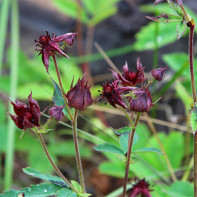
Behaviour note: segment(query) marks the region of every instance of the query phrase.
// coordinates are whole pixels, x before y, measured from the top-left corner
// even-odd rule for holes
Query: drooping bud
[[[84,75],[81,80],[79,79],[75,86],[71,88],[68,92],[66,96],[68,100],[68,104],[69,106],[79,110],[83,110],[93,103],[93,101],[90,90],[90,86],[88,86]]]
[[[49,110],[49,114],[51,118],[55,118],[56,121],[59,121],[63,119],[64,113],[63,112],[64,106],[54,106]]]
[[[148,87],[146,88],[142,87],[142,88],[137,89],[132,92],[134,96],[134,98],[131,98],[130,103],[130,109],[131,111],[142,112],[148,112],[153,105],[151,95],[148,89]]]
[[[11,102],[12,106],[13,104],[14,111],[16,115],[16,116],[9,113],[8,113],[16,125],[19,129],[23,129],[25,130],[29,128],[37,127],[41,126],[39,124],[39,119],[41,114],[39,105],[38,104],[36,100],[32,99],[32,94],[31,92],[28,98],[29,104],[29,105],[23,103],[16,100],[16,102]]]
[[[158,81],[162,81],[164,77],[165,71],[169,68],[167,67],[163,67],[165,68],[159,67],[161,68],[153,69],[151,72],[151,73],[154,79],[156,79]]]

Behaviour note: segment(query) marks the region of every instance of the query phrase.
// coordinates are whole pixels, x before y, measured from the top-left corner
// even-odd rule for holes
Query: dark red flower
[[[169,68],[165,67],[163,68],[161,67],[157,69],[153,69],[151,72],[152,75],[154,79],[156,79],[158,81],[162,81],[164,77],[165,71]]]
[[[46,35],[42,35],[40,36],[38,41],[35,40],[36,43],[37,41],[37,47],[41,47],[40,48],[35,50],[39,51],[39,55],[42,54],[42,59],[43,63],[46,68],[46,69],[48,73],[49,62],[50,56],[52,56],[56,54],[57,53],[66,57],[67,58],[69,58],[62,50],[60,46],[58,44],[59,42],[63,42],[64,43],[68,46],[72,46],[73,44],[73,42],[77,34],[78,33],[70,33],[64,34],[60,36],[57,37],[56,35],[52,34],[52,36],[49,35],[47,31],[46,30]]]
[[[14,111],[16,115],[16,116],[9,113],[8,113],[12,119],[15,123],[18,128],[26,130],[26,129],[40,126],[39,123],[39,119],[41,114],[39,105],[36,100],[32,99],[32,94],[31,92],[28,98],[29,104],[29,105],[22,103],[17,100],[16,101],[15,103],[11,101],[12,106],[13,104]]]
[[[135,87],[122,87],[118,86],[120,82],[121,81],[116,80],[112,82],[111,83],[107,81],[102,84],[103,88],[103,92],[102,90],[100,100],[104,98],[106,98],[111,105],[116,108],[117,108],[116,104],[117,105],[121,106],[126,109],[128,108],[124,102],[121,96],[121,93],[123,93],[127,91],[130,91],[135,89]]]
[[[79,79],[75,86],[71,88],[68,92],[66,96],[67,97],[69,106],[79,110],[83,110],[93,103],[93,102],[90,90],[90,86],[88,86],[84,75],[81,80]]]
[[[135,197],[139,196],[144,197],[151,197],[151,196],[150,192],[154,190],[149,189],[149,183],[144,180],[146,179],[141,179],[143,180],[140,180],[135,184],[133,186],[130,190],[129,193],[129,197]]]
[[[130,103],[130,109],[131,111],[142,112],[148,112],[153,105],[151,95],[148,89],[148,86],[147,88],[143,87],[139,88],[133,91],[132,93],[134,96],[134,98],[131,98]]]
[[[118,80],[120,80],[122,85],[125,86],[134,86],[144,81],[145,80],[144,73],[144,69],[141,63],[140,64],[140,60],[138,57],[137,62],[137,68],[136,72],[134,71],[130,71],[128,68],[128,66],[126,62],[124,66],[123,67],[123,73],[122,75],[119,73],[115,73],[117,72],[112,71],[113,76]]]
[[[63,112],[64,106],[53,106],[49,111],[49,115],[52,117],[50,118],[54,117],[55,119],[55,120],[59,121],[63,119],[64,113]]]

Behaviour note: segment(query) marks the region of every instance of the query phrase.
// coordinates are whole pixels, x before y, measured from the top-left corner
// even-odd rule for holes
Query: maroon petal
[[[60,42],[64,41],[65,42],[67,46],[73,46],[74,40],[78,34],[76,33],[67,33],[63,35],[56,38],[55,39],[56,42]]]
[[[38,102],[32,98],[32,91],[28,97],[29,105],[30,105],[30,109],[32,112],[34,107],[38,109],[39,111],[40,109]]]
[[[42,55],[42,60],[45,67],[47,71],[48,74],[49,72],[48,73],[49,63],[49,51],[45,48],[43,48],[41,53]]]
[[[16,100],[16,103],[15,103],[11,101],[12,106],[13,104],[14,112],[15,112],[17,116],[24,116],[27,111],[27,105],[20,102]]]
[[[24,128],[23,123],[23,118],[21,117],[17,117],[9,113],[8,113],[14,122],[16,126],[20,129],[23,129]]]
[[[35,125],[31,123],[28,119],[24,118],[23,122],[24,128],[23,127],[24,130],[35,127]]]

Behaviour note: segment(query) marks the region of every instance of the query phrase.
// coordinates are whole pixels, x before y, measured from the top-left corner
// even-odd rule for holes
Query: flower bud
[[[88,86],[84,75],[82,79],[81,80],[79,79],[75,86],[71,88],[68,92],[66,96],[68,100],[68,104],[69,106],[79,110],[83,110],[93,103],[93,102],[90,90],[90,86]]]
[[[131,111],[142,112],[148,112],[153,105],[151,95],[148,89],[148,86],[146,89],[143,87],[138,89],[137,89],[132,92],[134,96],[134,98],[131,98],[130,103],[130,109]]]
[[[54,117],[56,121],[59,121],[63,119],[64,114],[62,110],[64,109],[64,106],[54,106],[49,110],[49,114],[51,118]]]
[[[160,67],[162,68],[154,69],[152,70],[151,73],[154,79],[156,79],[158,81],[162,81],[164,77],[165,71],[169,68],[165,67],[164,68]]]

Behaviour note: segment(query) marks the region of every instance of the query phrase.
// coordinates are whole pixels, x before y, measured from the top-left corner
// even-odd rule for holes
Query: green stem
[[[42,146],[46,156],[47,156],[48,159],[51,164],[55,170],[56,172],[64,181],[74,192],[78,193],[78,192],[72,185],[64,176],[59,169],[55,164],[52,159],[48,151],[44,141],[41,132],[40,134],[37,128],[34,128],[35,131],[40,142],[40,143]]]
[[[17,0],[12,0],[11,9],[12,12],[11,17],[11,45],[12,49],[11,66],[11,71],[10,78],[11,82],[10,93],[10,97],[12,98],[16,98],[17,87],[18,77],[18,63],[19,43],[19,30],[18,11],[18,4]],[[13,166],[14,156],[14,147],[15,131],[15,127],[13,122],[10,118],[8,122],[8,127],[7,146],[6,152],[5,171],[5,177],[4,182],[5,190],[9,189],[11,187],[12,183]],[[12,107],[10,103],[9,107],[9,111],[12,112]]]
[[[78,143],[77,132],[77,122],[78,110],[75,110],[73,125],[73,136],[75,148],[76,158],[78,170],[80,183],[82,188],[82,193],[85,193],[86,191],[84,179],[82,165],[80,155]]]
[[[133,130],[132,128],[132,133],[129,139],[128,144],[127,158],[126,167],[124,180],[123,189],[123,197],[125,197],[126,193],[127,183],[128,178],[129,170],[131,155],[132,148],[134,136],[136,130],[137,124],[138,124],[141,113],[137,113],[137,116],[134,126]]]
[[[125,115],[129,121],[129,122],[131,125],[133,129],[135,127],[133,123],[131,118],[129,116],[124,108],[122,106],[122,109]]]
[[[67,101],[67,99],[66,99],[62,84],[59,70],[57,65],[57,61],[56,60],[55,55],[52,56],[54,61],[55,66],[58,79],[60,87],[61,92],[65,103],[65,105],[69,114],[71,120],[73,123],[73,118],[69,107]]]
[[[2,0],[0,14],[0,33],[1,37],[0,48],[0,78],[2,74],[2,71],[3,59],[4,53],[5,44],[7,33],[8,20],[8,16],[9,10],[10,0]]]

